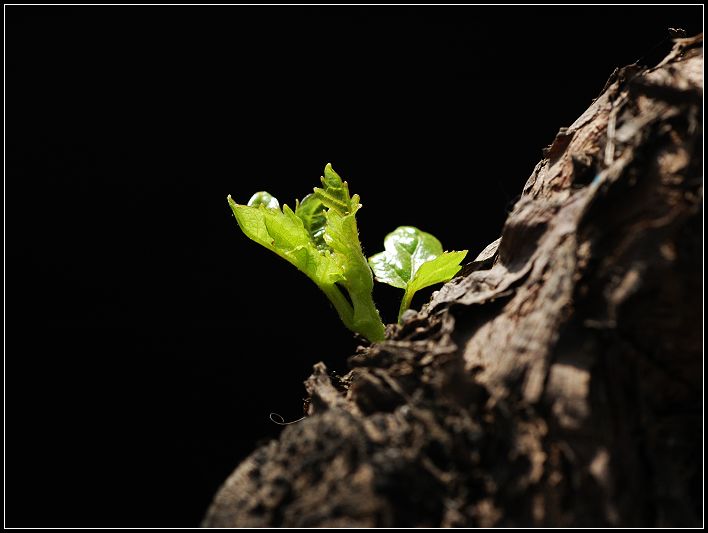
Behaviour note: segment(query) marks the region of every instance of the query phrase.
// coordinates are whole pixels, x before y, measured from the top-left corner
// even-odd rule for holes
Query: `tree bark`
[[[207,527],[290,526],[700,526],[702,518],[702,35],[676,40],[673,51],[655,68],[625,67],[614,72],[599,97],[571,127],[562,128],[529,179],[498,240],[433,297],[420,313],[407,313],[404,325],[390,327],[386,341],[362,348],[350,360],[351,371],[342,378],[332,376],[320,362],[306,383],[310,398],[306,419],[285,429],[279,439],[259,448],[236,469],[217,495],[203,523]]]

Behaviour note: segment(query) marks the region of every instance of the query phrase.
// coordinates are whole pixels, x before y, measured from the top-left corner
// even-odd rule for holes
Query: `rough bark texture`
[[[672,53],[656,68],[625,67],[614,72],[600,96],[574,124],[560,131],[529,179],[500,237],[454,281],[443,287],[420,313],[407,313],[404,325],[391,328],[388,340],[361,350],[350,359],[351,372],[341,379],[331,376],[320,362],[306,384],[310,397],[307,419],[286,428],[278,440],[260,448],[238,467],[217,495],[203,525],[212,526],[698,526],[702,516],[702,38],[677,39]]]

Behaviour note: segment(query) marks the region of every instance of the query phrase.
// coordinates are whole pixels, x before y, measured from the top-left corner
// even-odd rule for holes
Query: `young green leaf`
[[[280,207],[278,200],[266,191],[261,191],[254,194],[249,201],[247,205],[249,206],[256,207],[262,205],[267,208],[272,209],[279,209]]]
[[[325,213],[325,208],[321,201],[313,194],[306,195],[301,202],[296,203],[295,213],[303,222],[304,226],[319,249],[326,250],[327,246],[324,240],[325,224],[326,224]]]
[[[342,181],[339,175],[332,169],[331,164],[327,164],[325,168],[324,175],[321,179],[324,189],[315,187],[314,192],[315,196],[328,208],[336,211],[342,215],[355,211],[359,205],[359,198],[356,194],[352,199],[350,197],[347,183]]]
[[[239,225],[246,236],[284,258],[312,279],[328,297],[335,307],[343,323],[351,330],[361,334],[373,342],[384,339],[384,327],[372,299],[373,276],[361,249],[355,218],[356,213],[360,207],[358,195],[350,196],[346,185],[328,163],[322,178],[323,188],[315,188],[315,192],[305,197],[302,202],[296,202],[295,212],[285,204],[281,210],[276,198],[264,191],[254,194],[247,206],[239,205],[228,196],[228,201]],[[344,296],[343,289],[348,293],[349,299]]]
[[[432,235],[410,226],[401,226],[384,238],[384,251],[369,258],[369,263],[378,281],[400,288],[405,290],[399,312],[399,322],[404,311],[408,309],[415,293],[419,290],[435,284],[449,281],[461,268],[460,263],[467,254],[467,250],[454,252],[443,252],[441,242]]]

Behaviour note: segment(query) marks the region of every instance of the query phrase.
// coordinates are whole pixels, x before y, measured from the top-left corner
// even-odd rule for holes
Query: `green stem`
[[[334,285],[324,285],[318,284],[319,288],[323,291],[334,306],[340,318],[347,328],[352,329],[353,327],[353,320],[354,312],[352,307],[339,289],[339,288]]]
[[[398,322],[400,325],[402,316],[405,311],[410,308],[410,306],[413,294],[406,289],[399,309]]]
[[[385,336],[385,327],[376,308],[370,293],[357,294],[351,291],[349,293],[352,298],[354,306],[353,322],[355,326],[353,330],[360,333],[372,342],[376,342],[384,340]]]
[[[350,292],[349,293],[354,305],[352,306],[336,285],[318,285],[327,296],[334,306],[340,318],[346,327],[351,330],[362,335],[372,342],[376,342],[384,340],[385,336],[385,328],[371,297],[361,297]]]

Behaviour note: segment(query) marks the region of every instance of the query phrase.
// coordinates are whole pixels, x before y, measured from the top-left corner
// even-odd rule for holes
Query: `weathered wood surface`
[[[698,526],[702,519],[702,96],[702,36],[676,40],[673,52],[656,68],[625,67],[614,72],[600,96],[575,123],[559,132],[530,177],[497,242],[434,296],[419,314],[407,313],[404,326],[391,328],[389,340],[364,349],[350,359],[351,372],[342,379],[333,378],[320,363],[306,385],[311,398],[306,419],[285,429],[279,439],[256,450],[231,476],[214,499],[204,526]]]

